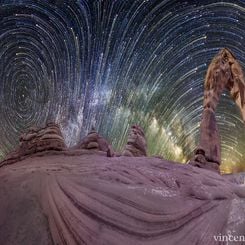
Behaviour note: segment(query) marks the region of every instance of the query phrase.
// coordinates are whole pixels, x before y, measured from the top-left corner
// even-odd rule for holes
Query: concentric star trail
[[[167,159],[184,162],[191,156],[198,142],[202,108],[204,78],[208,65],[215,54],[223,47],[227,47],[235,54],[241,65],[245,67],[244,43],[245,33],[245,2],[241,0],[218,1],[212,0],[188,1],[174,0],[82,0],[78,1],[1,0],[0,7],[0,151],[2,157],[18,145],[18,135],[29,127],[35,125],[43,126],[47,121],[55,121],[60,124],[68,145],[74,145],[94,126],[103,135],[111,141],[115,149],[121,150],[126,141],[128,130],[131,124],[138,123],[145,129],[150,155],[160,155]],[[222,171],[227,172],[245,171],[245,128],[238,110],[228,93],[224,93],[216,114],[222,142]]]

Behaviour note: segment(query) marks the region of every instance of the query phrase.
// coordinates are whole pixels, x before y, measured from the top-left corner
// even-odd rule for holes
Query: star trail
[[[56,121],[61,127],[67,144],[72,146],[88,133],[92,126],[112,143],[115,149],[121,150],[126,142],[129,127],[135,123],[140,124],[145,130],[147,138],[149,155],[160,155],[167,159],[185,163],[191,156],[198,143],[203,99],[204,78],[208,65],[221,48],[226,47],[233,52],[244,69],[245,65],[244,45],[245,31],[245,2],[237,0],[224,1],[204,0],[197,1],[165,0],[97,0],[63,1],[1,0],[0,5],[0,155],[2,157],[17,146],[19,134],[34,125],[42,126],[48,121]],[[245,171],[245,130],[239,110],[227,92],[223,94],[216,113],[222,145],[222,171],[227,173],[232,172]]]

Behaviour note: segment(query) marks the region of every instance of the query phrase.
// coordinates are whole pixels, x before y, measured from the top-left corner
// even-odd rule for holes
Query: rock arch
[[[193,165],[204,168],[214,169],[219,171],[219,166],[221,163],[221,158],[220,139],[215,116],[215,111],[220,99],[221,94],[225,89],[229,90],[232,98],[240,109],[243,121],[245,122],[245,82],[241,66],[240,65],[231,51],[226,48],[224,48],[214,57],[208,68],[205,79],[204,92],[204,101],[203,106],[204,106],[200,128],[200,142],[195,152],[194,160],[190,162]]]

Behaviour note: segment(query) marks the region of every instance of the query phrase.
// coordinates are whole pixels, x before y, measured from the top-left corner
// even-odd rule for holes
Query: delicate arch
[[[215,115],[215,111],[224,88],[229,90],[232,98],[240,109],[243,120],[245,123],[245,83],[242,68],[231,51],[226,48],[224,48],[214,57],[208,68],[205,79],[204,92],[204,108],[200,128],[200,142],[198,147],[196,150],[194,159],[189,163],[193,165],[204,168],[214,169],[218,171],[221,160],[220,140]]]
[[[244,123],[245,121],[245,82],[241,66],[240,65],[233,54],[227,48],[223,48],[214,58],[208,68],[205,80],[204,95],[204,109],[209,107],[215,110],[219,100],[221,94],[225,88],[229,90],[232,98],[235,102],[239,108],[241,112]]]

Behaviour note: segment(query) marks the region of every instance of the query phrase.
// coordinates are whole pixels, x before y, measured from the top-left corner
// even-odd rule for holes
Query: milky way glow
[[[83,0],[74,1],[13,0],[1,0],[0,5],[0,149],[2,157],[17,145],[19,134],[29,127],[35,125],[43,126],[47,121],[55,121],[60,124],[68,145],[75,145],[93,126],[104,136],[110,140],[115,149],[121,150],[125,143],[130,125],[137,123],[144,127],[148,143],[149,155],[161,155],[167,159],[184,162],[190,157],[198,144],[203,98],[203,88],[205,73],[212,58],[221,48],[226,47],[231,50],[244,68],[245,62],[244,48],[245,28],[245,2],[237,0],[224,1],[204,0],[197,1],[167,0]],[[222,142],[222,169],[226,172],[245,170],[245,128],[238,109],[230,98],[229,93],[224,93],[216,114]]]

